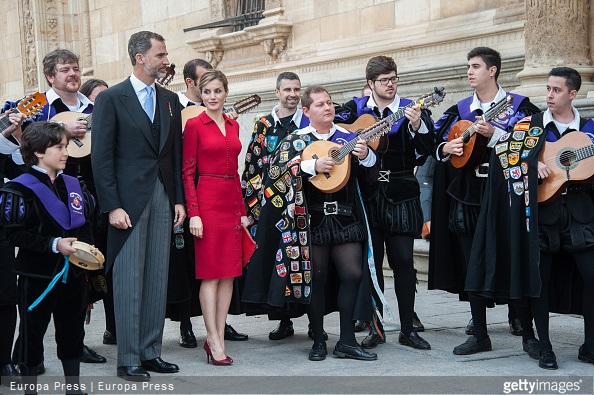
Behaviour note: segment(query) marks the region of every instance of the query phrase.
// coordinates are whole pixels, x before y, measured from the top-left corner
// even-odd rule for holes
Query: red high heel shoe
[[[209,364],[209,360],[212,360],[213,365],[218,366],[228,366],[232,364],[233,360],[228,357],[224,359],[220,360],[215,359],[210,348],[209,344],[205,341],[203,347],[207,355],[207,364]]]

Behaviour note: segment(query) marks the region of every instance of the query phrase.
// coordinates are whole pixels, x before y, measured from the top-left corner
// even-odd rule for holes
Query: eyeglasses
[[[395,76],[396,77],[377,79],[372,81],[376,82],[379,81],[381,85],[388,85],[388,82],[390,82],[393,84],[397,83],[399,81],[399,77]]]

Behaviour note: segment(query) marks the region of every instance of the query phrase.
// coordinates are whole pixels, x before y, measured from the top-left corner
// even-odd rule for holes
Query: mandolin
[[[257,94],[253,94],[242,99],[236,102],[229,108],[223,110],[224,113],[236,112],[237,114],[241,114],[246,112],[252,109],[257,107],[261,102],[261,98]],[[185,108],[181,111],[182,119],[182,129],[184,129],[187,121],[191,118],[193,118],[199,115],[206,110],[206,107],[193,105]]]
[[[574,183],[591,181],[594,174],[594,145],[589,137],[586,133],[578,132],[573,132],[567,134],[555,142],[545,142],[544,146],[540,153],[539,160],[547,165],[552,173],[538,185],[538,203],[543,204],[550,203],[562,193],[567,186]]]
[[[353,124],[336,124],[345,129],[355,133],[360,134],[364,130],[369,127],[378,122],[378,118],[377,118],[370,114],[362,114]],[[388,146],[388,142],[387,135],[384,135],[374,140],[370,141],[368,145],[378,153],[383,154],[387,151]]]
[[[474,127],[480,120],[490,122],[511,106],[513,99],[512,95],[508,95],[496,103],[488,110],[483,114],[481,118],[474,122],[466,120],[461,120],[455,123],[452,127],[448,138],[448,142],[453,140],[459,137],[463,137],[464,146],[462,156],[450,155],[450,161],[455,168],[474,167],[480,164],[488,145],[490,138],[475,132]]]
[[[394,124],[404,117],[404,112],[406,108],[419,107],[423,109],[436,105],[445,99],[445,88],[441,87],[419,98],[385,118],[382,119],[358,133],[358,137],[341,146],[339,144],[329,141],[316,141],[308,145],[303,151],[301,156],[301,160],[316,159],[322,157],[329,156],[334,160],[335,164],[330,172],[319,174],[311,178],[310,181],[316,188],[325,193],[333,193],[343,188],[347,183],[350,177],[351,165],[350,154],[354,149],[358,140],[364,140],[368,142],[375,140],[388,133]]]

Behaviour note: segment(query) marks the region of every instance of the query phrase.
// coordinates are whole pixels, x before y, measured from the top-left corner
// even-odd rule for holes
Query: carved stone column
[[[592,59],[589,44],[589,0],[525,0],[525,68],[517,76],[522,85],[514,91],[530,97],[535,101],[543,101],[546,94],[545,86],[551,67],[566,66],[574,68],[582,74],[582,86],[577,97],[586,97],[589,91],[594,91]]]

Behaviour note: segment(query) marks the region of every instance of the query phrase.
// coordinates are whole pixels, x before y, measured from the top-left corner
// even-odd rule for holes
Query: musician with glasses
[[[491,164],[495,167],[489,187],[492,196],[504,196],[499,201],[492,198],[481,213],[483,229],[476,236],[478,242],[486,246],[494,243],[508,245],[509,257],[504,252],[479,254],[474,247],[470,262],[482,272],[488,271],[501,261],[515,263],[523,277],[521,283],[529,285],[522,293],[530,297],[530,305],[539,337],[539,353],[530,356],[539,360],[539,366],[544,369],[558,369],[549,334],[549,312],[583,313],[585,340],[578,352],[578,360],[594,364],[594,230],[594,204],[592,200],[593,182],[570,184],[557,196],[537,205],[537,198],[548,183],[555,183],[554,171],[562,174],[564,182],[566,170],[572,178],[572,171],[561,168],[557,161],[567,153],[553,152],[546,144],[563,140],[560,146],[591,149],[594,139],[594,120],[582,118],[573,104],[581,85],[581,76],[576,70],[568,67],[557,67],[550,71],[546,89],[547,111],[523,119],[517,123],[511,136],[502,137],[495,147],[501,147],[500,153],[492,157]],[[482,289],[502,288],[489,279],[470,277],[466,287]],[[514,154],[509,145],[515,139],[521,143],[520,163],[514,165],[501,160]],[[493,220],[500,216],[509,223]],[[510,283],[510,293],[515,290]],[[500,231],[502,225],[507,232]]]
[[[382,293],[384,289],[383,269],[384,251],[386,251],[389,264],[394,273],[394,287],[398,302],[401,327],[399,338],[400,344],[419,349],[428,350],[430,346],[415,330],[413,326],[416,285],[416,273],[413,260],[413,246],[415,237],[420,235],[423,223],[419,184],[414,175],[414,168],[423,162],[426,156],[431,154],[433,143],[433,125],[429,111],[414,106],[404,109],[404,117],[394,124],[388,134],[388,150],[378,155],[379,173],[361,182],[362,192],[364,197],[369,220],[373,245],[376,271]],[[371,90],[370,96],[354,98],[339,111],[337,117],[343,117],[346,123],[354,123],[361,115],[370,114],[380,119],[388,117],[412,102],[411,100],[399,97],[397,93],[397,65],[391,57],[377,56],[368,61],[366,69],[367,83]],[[385,333],[380,320],[374,320],[371,331],[361,344],[365,348],[373,348],[385,341]]]
[[[465,294],[465,284],[468,264],[479,213],[489,172],[488,164],[492,149],[500,137],[513,128],[517,121],[528,115],[540,111],[526,97],[506,92],[497,82],[501,69],[501,57],[499,52],[487,47],[476,47],[467,54],[467,75],[470,85],[474,90],[473,94],[449,108],[435,124],[436,138],[434,154],[437,160],[434,176],[432,204],[432,227],[430,236],[429,275],[429,289],[440,289],[459,294],[461,301],[470,298],[473,327],[469,325],[466,333],[471,335],[466,342],[454,349],[455,354],[464,355],[491,350],[491,343],[487,334],[486,317],[486,307],[493,304],[490,299],[486,299],[477,294]],[[473,127],[477,138],[483,135],[487,142],[487,148],[478,166],[465,166],[459,169],[454,167],[449,159],[451,155],[460,156],[470,147],[464,145],[462,136],[448,141],[449,135],[456,123],[461,120],[476,122]],[[505,99],[509,94],[514,98],[511,106],[491,122],[486,122],[480,118],[493,104]],[[526,328],[525,336],[530,336],[531,329]]]

